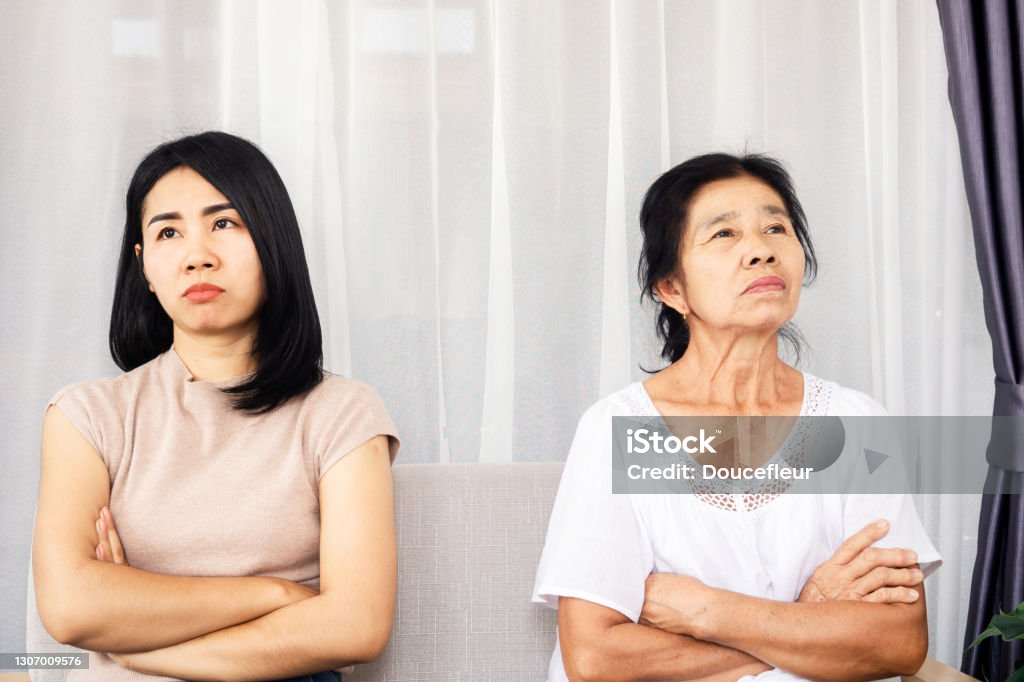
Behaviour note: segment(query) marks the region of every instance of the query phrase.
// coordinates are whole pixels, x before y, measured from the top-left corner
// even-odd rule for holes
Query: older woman
[[[581,418],[560,485],[536,581],[534,600],[559,609],[559,639],[548,672],[551,680],[741,679],[748,676],[829,680],[877,679],[916,671],[928,650],[923,577],[941,562],[906,495],[828,495],[764,494],[612,495],[612,416],[648,417],[738,415],[833,416],[884,415],[884,409],[868,396],[788,366],[778,355],[779,338],[794,338],[784,326],[795,315],[803,279],[813,277],[817,267],[803,211],[782,166],[766,156],[711,154],[692,159],[663,174],[647,192],[641,214],[644,244],[640,270],[645,292],[660,304],[658,329],[668,367],[596,403]]]

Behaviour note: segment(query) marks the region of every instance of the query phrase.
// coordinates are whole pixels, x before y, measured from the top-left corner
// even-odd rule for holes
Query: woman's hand
[[[98,543],[95,548],[95,555],[97,559],[120,565],[128,566],[112,514],[108,507],[103,507],[95,523],[98,536]],[[279,583],[281,591],[278,609],[288,605],[321,594],[318,589],[310,587],[285,579],[271,578]]]
[[[101,509],[95,524],[98,536],[98,543],[95,548],[96,559],[120,565],[128,566],[111,511],[106,506]],[[125,669],[141,672],[158,671],[161,657],[165,655],[166,649],[158,649],[153,651],[132,653],[108,653],[113,660]],[[283,579],[276,579],[281,588],[281,599],[279,608],[318,595],[320,590]]]
[[[128,566],[111,511],[107,505],[100,509],[99,515],[94,524],[97,532],[98,542],[94,550],[97,560],[110,562],[119,565]],[[132,654],[123,653],[119,654],[110,653],[111,658],[121,666],[129,670],[133,670]]]
[[[707,613],[709,601],[713,598],[714,589],[708,586],[698,579],[691,576],[666,573],[652,573],[645,582],[645,599],[640,616],[639,623],[677,634],[693,636],[699,638],[703,623],[702,617]]]
[[[95,551],[96,558],[102,561],[111,562],[115,564],[128,566],[112,514],[108,506],[103,506],[95,523],[98,539]]]
[[[817,568],[802,589],[797,601],[807,603],[843,600],[863,601],[877,603],[914,603],[920,595],[912,587],[922,582],[923,574],[917,565],[917,555],[909,549],[871,547],[873,543],[885,536],[889,529],[888,522],[881,521],[869,525],[846,540],[829,560]]]

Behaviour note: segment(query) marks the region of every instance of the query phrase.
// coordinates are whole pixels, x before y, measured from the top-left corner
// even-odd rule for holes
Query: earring
[[[686,322],[687,316],[685,312],[683,313],[682,314],[682,318],[684,322]]]

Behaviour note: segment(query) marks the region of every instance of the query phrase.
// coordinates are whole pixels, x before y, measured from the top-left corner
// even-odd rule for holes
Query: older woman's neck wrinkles
[[[674,384],[687,393],[687,402],[704,405],[736,414],[768,414],[792,397],[790,368],[778,358],[777,333],[768,334],[718,335],[711,337],[699,333],[695,334],[682,358],[676,363]]]

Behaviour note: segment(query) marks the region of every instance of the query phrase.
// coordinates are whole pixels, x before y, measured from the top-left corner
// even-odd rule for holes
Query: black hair
[[[322,335],[298,223],[287,189],[272,163],[256,145],[242,138],[222,132],[210,131],[164,143],[148,154],[137,167],[127,191],[125,224],[119,259],[109,333],[109,347],[115,363],[124,371],[132,370],[171,348],[173,337],[173,323],[149,288],[141,267],[145,249],[136,257],[134,246],[142,243],[143,200],[160,178],[175,168],[188,167],[203,177],[230,201],[248,228],[260,260],[266,284],[266,298],[259,312],[259,327],[252,351],[259,364],[254,375],[238,385],[220,389],[233,396],[232,407],[260,415],[317,385],[323,379]]]
[[[809,284],[817,274],[817,261],[807,226],[806,216],[793,188],[792,180],[780,162],[763,154],[746,154],[739,156],[722,153],[711,153],[691,158],[661,175],[649,188],[643,200],[640,216],[643,242],[638,272],[642,298],[647,298],[658,305],[656,328],[659,338],[663,341],[662,356],[671,363],[682,357],[689,343],[690,330],[682,315],[656,298],[653,286],[659,281],[678,272],[680,245],[691,202],[699,190],[709,183],[724,179],[748,176],[764,182],[781,196],[805,256],[805,284]],[[791,345],[798,362],[803,338],[794,325],[786,324],[780,330],[780,336]]]

